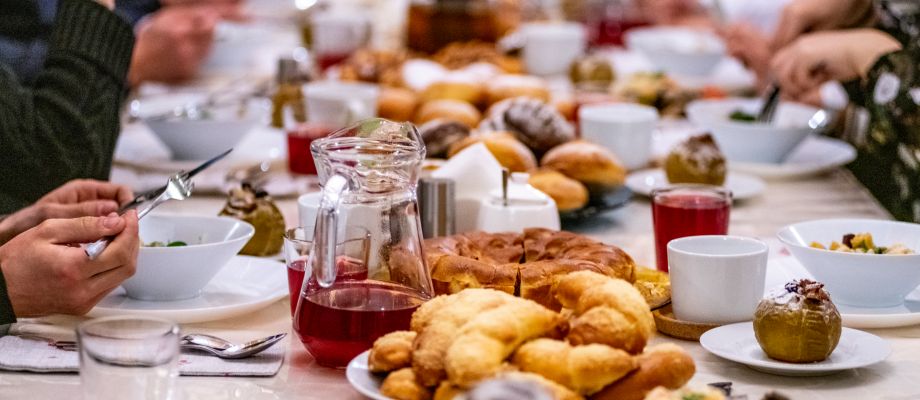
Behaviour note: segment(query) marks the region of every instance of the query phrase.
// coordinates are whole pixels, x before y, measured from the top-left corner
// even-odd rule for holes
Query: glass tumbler
[[[653,190],[651,194],[656,253],[656,260],[657,270],[668,272],[667,245],[671,240],[688,236],[709,235],[725,235],[728,231],[730,210],[732,199],[731,191],[722,187],[706,185],[697,185],[677,185]]]
[[[177,398],[175,384],[178,373],[180,330],[177,324],[167,320],[149,317],[118,316],[94,319],[80,324],[77,328],[81,384],[84,399],[104,400],[111,399],[173,399]]]

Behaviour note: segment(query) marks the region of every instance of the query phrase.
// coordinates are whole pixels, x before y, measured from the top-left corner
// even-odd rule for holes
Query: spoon
[[[210,335],[204,334],[189,334],[183,337],[180,341],[180,347],[184,349],[192,349],[204,351],[223,359],[238,359],[250,357],[267,349],[285,337],[288,333],[281,333],[250,341],[242,344],[236,344],[229,342],[224,339]],[[62,350],[77,351],[77,344],[73,341],[52,341],[55,347]]]
[[[236,359],[245,358],[254,355],[267,349],[285,337],[288,333],[281,333],[250,341],[242,344],[234,344],[223,339],[214,336],[203,334],[190,334],[185,336],[181,339],[180,344],[184,349],[192,349],[201,350],[212,354],[220,358],[229,359]]]

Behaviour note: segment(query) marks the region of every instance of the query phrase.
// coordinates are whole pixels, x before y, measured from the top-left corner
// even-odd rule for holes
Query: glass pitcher
[[[311,146],[323,192],[317,216],[308,266],[309,277],[304,281],[294,318],[294,329],[308,350],[322,366],[343,367],[354,357],[368,349],[378,337],[396,330],[408,329],[411,315],[418,306],[433,296],[432,283],[422,250],[422,236],[415,191],[419,166],[425,155],[425,148],[414,125],[372,118],[313,142]],[[351,255],[346,244],[354,238],[346,237],[355,227],[367,230],[368,244],[361,251]]]

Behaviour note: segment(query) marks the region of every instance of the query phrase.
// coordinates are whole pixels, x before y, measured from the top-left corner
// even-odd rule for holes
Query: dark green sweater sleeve
[[[31,87],[23,86],[7,66],[0,64],[0,146],[2,157],[0,164],[0,214],[9,213],[30,204],[49,191],[72,179],[84,178],[107,179],[119,129],[119,110],[125,94],[125,78],[130,61],[134,41],[132,29],[124,20],[92,0],[60,0],[44,67]]]
[[[7,292],[7,287],[2,272],[0,272],[0,326],[16,322],[16,318]],[[0,336],[2,336],[1,332]]]

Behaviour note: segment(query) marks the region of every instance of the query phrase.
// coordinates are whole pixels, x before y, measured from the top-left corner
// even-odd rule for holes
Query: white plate
[[[748,174],[733,172],[728,172],[724,186],[732,191],[734,199],[742,200],[752,198],[759,195],[764,191],[766,184],[761,178]],[[648,169],[634,172],[628,175],[626,181],[626,185],[634,192],[645,196],[649,196],[653,189],[664,187],[670,185],[665,173],[662,169]]]
[[[777,361],[770,358],[763,352],[755,337],[752,322],[743,322],[719,327],[706,332],[700,339],[700,343],[705,349],[719,357],[740,363],[759,371],[777,375],[792,376],[823,376],[846,370],[869,366],[885,360],[890,355],[890,346],[886,341],[872,334],[844,327],[838,345],[828,359],[815,363],[800,364]]]
[[[843,321],[843,325],[852,328],[867,329],[890,328],[916,325],[920,324],[920,286],[906,297],[904,304],[895,307],[875,308],[862,308],[839,304],[837,306]],[[773,289],[779,287],[790,280],[805,278],[814,279],[794,257],[790,256],[771,257],[768,263],[766,285],[767,294]]]
[[[219,320],[245,314],[267,306],[288,294],[287,272],[283,264],[271,259],[242,256],[235,256],[205,287],[199,297],[187,300],[162,302],[137,300],[126,297],[124,289],[120,287],[107,296],[87,314],[91,317],[97,317],[117,315],[138,315],[159,317],[169,319],[178,323],[189,323]]]
[[[370,350],[360,354],[350,361],[346,369],[346,376],[348,381],[358,392],[367,397],[376,400],[391,400],[390,398],[380,393],[380,388],[383,378],[370,372],[368,366],[368,358]]]
[[[841,140],[818,136],[809,136],[797,147],[792,152],[784,162],[779,164],[767,164],[736,162],[730,163],[729,168],[733,171],[750,173],[768,179],[796,179],[824,173],[852,162],[856,157],[856,150],[849,144]]]

